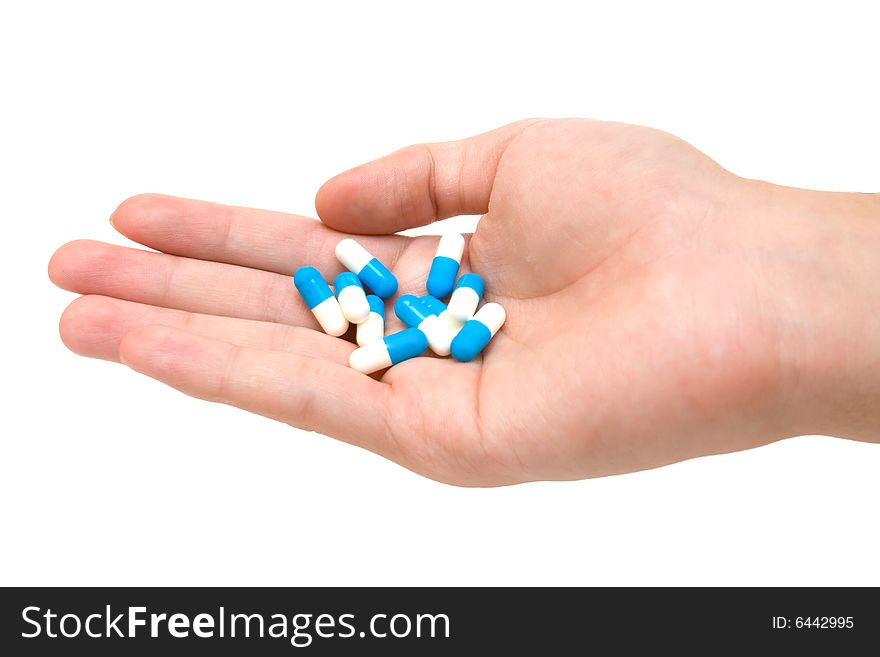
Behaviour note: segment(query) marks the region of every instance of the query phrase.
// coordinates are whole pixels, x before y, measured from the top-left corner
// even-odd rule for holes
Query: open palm
[[[411,147],[336,177],[320,190],[316,204],[323,223],[308,218],[153,195],[130,198],[114,212],[114,227],[157,253],[83,240],[67,244],[54,255],[49,272],[56,284],[83,295],[62,316],[61,337],[78,354],[116,360],[194,396],[231,404],[370,449],[428,476],[453,483],[477,485],[594,476],[651,467],[698,455],[744,448],[784,436],[789,427],[775,426],[786,370],[778,325],[755,282],[774,278],[773,270],[755,249],[756,236],[731,199],[744,183],[675,137],[649,129],[589,121],[525,121],[465,141]],[[315,265],[329,281],[341,268],[334,258],[334,243],[350,232],[396,273],[402,293],[422,294],[437,238],[395,236],[400,230],[458,214],[483,214],[462,266],[485,277],[488,298],[505,306],[509,320],[479,359],[467,364],[426,356],[401,363],[378,377],[367,377],[346,367],[353,342],[323,334],[294,289],[290,276],[301,265]],[[401,328],[389,312],[389,331]]]

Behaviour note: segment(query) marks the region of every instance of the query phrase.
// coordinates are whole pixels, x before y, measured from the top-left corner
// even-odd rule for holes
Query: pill
[[[356,335],[357,345],[362,346],[383,340],[385,330],[384,313],[385,312],[384,303],[377,295],[367,295],[370,311],[367,320],[357,325]]]
[[[478,306],[484,291],[484,281],[479,275],[472,273],[462,275],[454,289],[448,305],[448,313],[451,318],[460,322],[466,322],[472,318]]]
[[[354,369],[367,374],[373,373],[401,362],[418,356],[424,352],[428,345],[426,336],[421,330],[414,328],[408,328],[388,336],[379,341],[359,347],[352,352],[349,359],[349,365]]]
[[[356,324],[366,321],[370,312],[370,306],[365,292],[358,277],[350,272],[342,272],[333,280],[337,299],[344,315],[349,322]]]
[[[506,319],[506,314],[503,307],[496,303],[487,303],[476,312],[473,318],[466,323],[451,342],[451,353],[454,358],[462,362],[470,361],[479,354],[501,327]]]
[[[347,269],[356,274],[362,283],[374,294],[384,299],[392,296],[396,293],[398,286],[397,279],[385,266],[354,239],[347,238],[340,241],[336,246],[335,253],[337,258]]]
[[[439,241],[436,253],[431,265],[426,286],[429,294],[437,298],[445,298],[452,292],[463,254],[465,244],[464,237],[457,233],[450,233],[442,236]]]
[[[294,283],[298,291],[324,331],[331,336],[342,336],[348,328],[349,322],[345,317],[337,300],[318,270],[310,266],[305,266],[298,269],[294,275]]]
[[[436,354],[442,356],[449,356],[452,341],[464,324],[455,320],[449,315],[446,304],[430,295],[420,297],[421,302],[428,308],[429,312],[436,313],[438,321],[432,325],[428,337],[430,349]]]

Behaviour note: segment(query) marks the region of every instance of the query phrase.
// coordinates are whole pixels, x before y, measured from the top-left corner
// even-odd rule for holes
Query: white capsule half
[[[349,360],[350,367],[365,374],[370,374],[389,367],[392,365],[391,357],[384,340],[380,340],[360,347],[354,350],[351,354]]]
[[[338,301],[332,296],[327,298],[312,308],[311,311],[319,323],[324,332],[331,336],[338,337],[344,334],[348,330],[349,323],[343,313]]]
[[[462,234],[456,233],[447,233],[440,237],[435,255],[435,257],[445,257],[460,263],[462,258],[465,245],[465,240]]]
[[[477,291],[470,287],[460,286],[455,288],[449,302],[447,310],[451,318],[463,323],[471,319],[474,315],[479,304],[481,298]]]
[[[350,271],[356,274],[362,271],[374,257],[361,245],[355,239],[347,238],[342,240],[336,245],[335,254],[338,260]]]
[[[356,338],[358,346],[364,346],[375,342],[380,341],[384,338],[384,318],[376,312],[370,312],[366,321],[357,325]]]
[[[338,291],[338,301],[343,313],[349,322],[357,324],[367,321],[370,314],[370,307],[364,289],[358,285],[349,285]]]
[[[437,355],[448,355],[441,353],[443,347],[442,328],[439,324],[438,316],[434,315],[429,315],[417,326],[418,330],[422,331],[427,339],[429,349]]]
[[[506,320],[506,313],[503,307],[499,303],[490,302],[481,307],[474,316],[473,319],[479,321],[489,330],[490,334],[494,337]]]
[[[459,278],[452,293],[448,306],[449,315],[461,322],[468,322],[474,315],[485,290],[485,284],[482,278],[476,273],[467,273]]]
[[[448,311],[444,310],[440,315],[435,317],[435,321],[431,323],[427,330],[423,331],[428,339],[429,348],[438,356],[446,356],[450,355],[451,343],[464,324],[454,320],[448,315]]]

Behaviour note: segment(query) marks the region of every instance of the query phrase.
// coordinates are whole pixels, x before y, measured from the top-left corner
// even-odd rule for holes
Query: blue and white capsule
[[[342,272],[335,277],[334,284],[337,299],[344,315],[349,322],[359,324],[367,320],[370,312],[370,306],[365,292],[358,277],[350,272]]]
[[[305,266],[298,269],[294,275],[294,285],[326,334],[337,337],[342,335],[347,331],[349,323],[343,313],[338,301],[318,270],[310,266]]]
[[[421,355],[428,346],[427,339],[423,332],[415,328],[408,328],[388,336],[379,341],[359,347],[352,352],[349,359],[349,366],[358,371],[368,374],[384,369],[401,362]]]
[[[350,271],[357,275],[361,282],[373,293],[383,299],[389,298],[397,292],[398,284],[396,277],[385,266],[354,239],[347,238],[340,241],[335,248],[335,254],[338,260]]]
[[[457,233],[450,233],[441,236],[429,273],[426,286],[429,294],[439,299],[447,297],[453,290],[463,254],[465,245],[464,237]]]
[[[473,359],[481,352],[502,326],[506,318],[506,313],[502,306],[496,303],[487,303],[477,311],[473,318],[465,324],[451,343],[451,354],[458,361],[467,362]]]
[[[384,302],[378,296],[370,294],[366,297],[369,304],[370,310],[368,317],[365,321],[357,325],[356,336],[358,346],[362,346],[383,340],[385,328],[385,311]]]
[[[462,276],[457,282],[448,305],[448,313],[451,319],[463,323],[472,319],[482,298],[485,288],[483,279],[478,275],[471,272]]]

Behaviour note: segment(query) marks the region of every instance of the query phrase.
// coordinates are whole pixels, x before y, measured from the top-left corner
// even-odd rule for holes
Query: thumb
[[[508,144],[533,121],[521,121],[464,140],[411,146],[345,172],[326,182],[316,194],[316,209],[321,220],[330,227],[347,232],[366,234],[387,234],[431,223],[436,220],[458,215],[486,213],[499,161]]]

